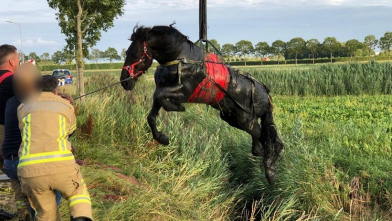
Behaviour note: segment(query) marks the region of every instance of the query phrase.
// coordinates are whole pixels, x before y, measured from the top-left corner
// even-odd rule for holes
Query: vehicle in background
[[[73,77],[70,71],[66,69],[57,69],[52,72],[52,76],[55,76],[59,81],[59,86],[63,86],[67,84],[72,84],[73,82],[72,77],[73,79]]]

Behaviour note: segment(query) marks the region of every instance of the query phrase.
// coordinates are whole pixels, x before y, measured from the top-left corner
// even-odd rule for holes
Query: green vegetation
[[[391,220],[392,194],[392,182],[390,178],[392,171],[392,96],[391,86],[380,87],[391,75],[391,64],[363,64],[315,66],[284,67],[252,68],[248,69],[271,88],[275,107],[274,113],[277,126],[286,145],[278,164],[278,176],[276,186],[270,187],[264,177],[259,158],[251,157],[251,139],[247,134],[231,127],[220,120],[218,112],[203,105],[187,105],[186,113],[167,113],[162,110],[158,123],[159,128],[171,135],[171,144],[167,146],[158,145],[153,140],[147,124],[146,117],[151,106],[154,83],[151,77],[152,71],[140,79],[134,91],[126,92],[120,86],[111,88],[88,97],[77,104],[78,126],[77,134],[72,140],[79,158],[85,159],[86,164],[82,170],[92,196],[94,213],[97,220],[316,220]],[[87,76],[86,92],[118,81],[118,75],[107,74]],[[362,94],[358,96],[308,96],[304,97],[283,95],[339,95],[344,94]],[[76,89],[72,86],[62,88],[68,93],[76,94]],[[363,79],[369,87],[346,87],[362,83]],[[347,78],[352,80],[351,84],[340,84]],[[67,219],[64,202],[62,209],[65,219]],[[379,95],[371,96],[366,93]]]
[[[306,96],[310,95],[315,96],[358,95],[368,94],[370,95],[385,94],[392,94],[392,63],[382,63],[372,62],[362,64],[358,63],[314,66],[306,66],[309,68],[294,68],[278,69],[280,68],[260,69],[255,68],[249,69],[245,69],[257,79],[266,84],[271,89],[273,94],[288,95],[295,95]]]

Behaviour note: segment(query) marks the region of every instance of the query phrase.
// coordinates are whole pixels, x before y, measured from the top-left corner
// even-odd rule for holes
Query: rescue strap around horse
[[[205,61],[187,60],[188,59],[183,58],[185,59],[179,59],[169,62],[160,65],[163,66],[168,66],[179,65],[178,70],[179,78],[179,82],[177,83],[181,84],[181,64],[187,64],[198,65],[203,66],[205,62],[210,63],[215,63],[217,62]],[[219,84],[207,74],[204,73],[209,80],[221,91],[228,97],[241,109],[249,115],[251,116],[255,115],[253,113],[242,105],[235,99]]]
[[[181,84],[182,69],[181,66],[183,64],[203,65],[204,64],[203,61],[189,60],[188,60],[185,58],[181,59],[178,59],[161,65],[164,66],[169,66],[178,65],[178,84]]]

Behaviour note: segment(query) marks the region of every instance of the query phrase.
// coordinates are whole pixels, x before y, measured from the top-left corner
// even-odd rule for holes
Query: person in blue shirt
[[[5,45],[0,45],[0,147],[2,145],[4,137],[4,131],[5,109],[6,103],[8,99],[14,96],[13,85],[12,83],[13,75],[20,62],[17,48],[11,45],[3,44]],[[0,148],[0,170],[3,170],[3,158],[2,153]]]

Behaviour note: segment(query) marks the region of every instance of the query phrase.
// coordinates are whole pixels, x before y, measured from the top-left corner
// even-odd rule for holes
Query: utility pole
[[[24,59],[23,48],[23,43],[22,38],[21,25],[18,23],[17,23],[10,21],[5,21],[12,24],[15,24],[19,26],[20,35],[20,39],[21,43],[20,53],[22,56],[22,63],[24,63]]]
[[[200,46],[203,51],[203,42],[206,42],[206,51],[208,51],[208,45],[207,40],[208,42],[207,33],[207,0],[199,0],[199,36]]]

